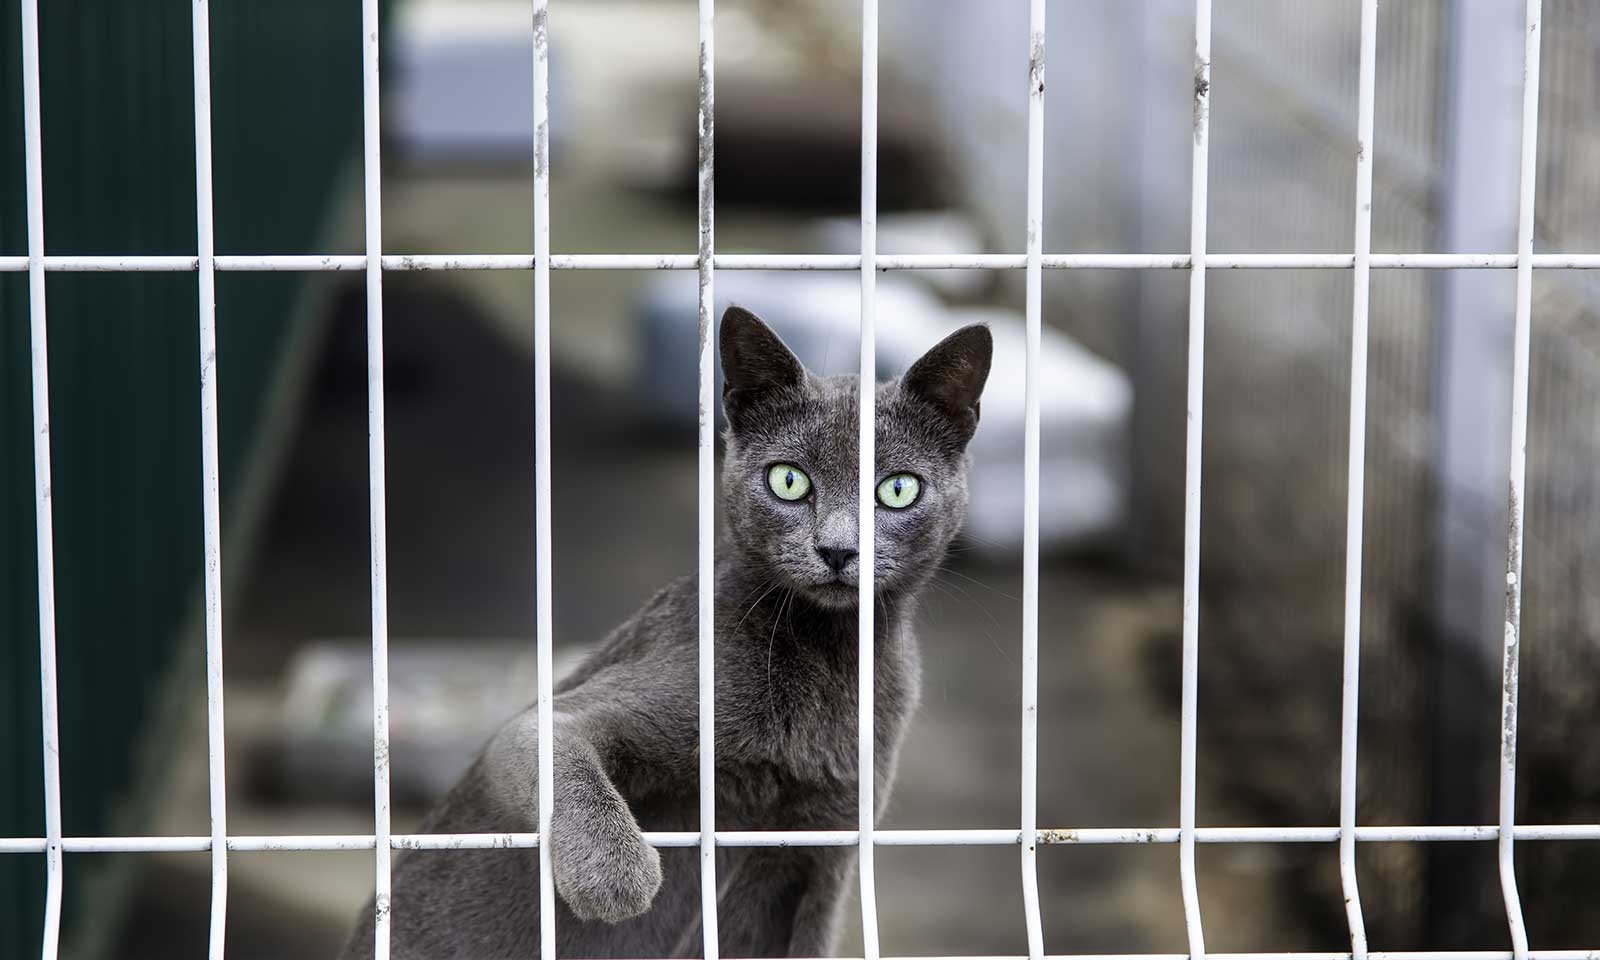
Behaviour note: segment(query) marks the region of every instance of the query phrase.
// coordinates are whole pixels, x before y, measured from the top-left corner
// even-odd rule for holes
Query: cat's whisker
[[[964,530],[959,534],[956,542],[958,543],[962,540],[971,540],[998,549],[1007,549],[1007,545],[995,540],[978,535],[968,530]]]
[[[895,599],[893,595],[884,595],[883,600],[883,629],[890,632],[897,653],[902,649],[904,638],[901,631],[893,629],[899,618],[895,609]]]
[[[964,600],[971,603],[987,616],[998,629],[1000,624],[990,611],[969,594],[962,590],[958,596],[952,589],[961,590],[957,584],[940,583],[937,579],[929,579],[928,585],[949,598],[958,602]],[[985,628],[980,628],[982,633],[996,651],[1009,663],[1015,663],[1007,651],[999,645],[990,631]]]
[[[1020,603],[1020,598],[1011,595],[989,584],[947,566],[940,566],[935,573],[948,573],[966,580],[971,583],[989,590],[1007,599]]]
[[[1001,629],[1002,625],[987,606],[958,584],[951,582],[940,582],[937,578],[938,572],[950,572],[941,570],[936,572],[934,579],[930,581],[943,589],[947,596],[955,596],[957,592],[963,598],[974,606],[987,617],[996,629]]]
[[[794,592],[786,588],[774,617],[773,629],[769,637],[769,645],[767,653],[767,696],[769,707],[775,713],[776,707],[772,684],[773,668],[773,655],[775,647],[775,638],[779,622],[787,606],[794,596]]]
[[[745,593],[736,606],[741,605],[752,596],[776,582],[780,578],[775,574],[769,574],[761,579],[755,586]]]
[[[733,632],[737,632],[755,609],[764,599],[780,586],[779,578],[772,577],[762,583],[767,588],[750,606],[735,626]]]

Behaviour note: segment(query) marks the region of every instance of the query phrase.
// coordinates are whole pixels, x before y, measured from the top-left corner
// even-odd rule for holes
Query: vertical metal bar
[[[705,960],[718,960],[717,887],[715,867],[715,767],[714,597],[715,577],[714,552],[715,459],[714,338],[715,321],[713,283],[714,263],[714,0],[699,0],[698,119],[698,334],[699,338],[698,533],[699,808],[702,927]]]
[[[875,414],[876,365],[875,356],[878,113],[878,0],[862,0],[861,173],[861,294],[859,362],[859,451],[858,518],[859,540],[858,613],[858,777],[859,873],[864,959],[876,960],[879,956],[874,857],[875,793],[875,646],[874,567],[876,501]]]
[[[52,499],[50,460],[48,363],[44,257],[44,228],[37,0],[21,0],[21,16],[32,402],[41,687],[41,711],[47,882],[41,956],[46,960],[54,960],[58,951],[63,880],[63,861],[61,819]]]
[[[209,789],[212,882],[208,952],[210,960],[220,960],[224,956],[228,881],[226,836],[225,725],[222,656],[223,652],[218,417],[212,162],[208,0],[192,0],[193,83],[197,229],[197,259],[203,480],[204,576]]]
[[[1374,123],[1376,18],[1377,0],[1363,0],[1361,9],[1356,160],[1350,410],[1347,492],[1347,546],[1346,550],[1340,777],[1340,822],[1339,855],[1341,882],[1354,960],[1367,960],[1367,941],[1355,865],[1356,788],[1364,503],[1365,450],[1372,199],[1372,142]]]
[[[375,849],[375,960],[387,960],[389,955],[391,898],[390,787],[386,522],[386,491],[382,268],[379,46],[379,0],[363,0],[363,118],[368,402],[373,701]]]
[[[1515,960],[1527,960],[1528,943],[1515,876],[1514,857],[1515,790],[1522,557],[1524,534],[1526,454],[1529,389],[1529,359],[1531,332],[1532,264],[1536,193],[1538,106],[1540,72],[1541,0],[1527,0],[1523,84],[1520,199],[1518,215],[1515,330],[1513,372],[1507,565],[1505,597],[1504,653],[1499,796],[1498,867]]]
[[[1427,822],[1456,824],[1481,817],[1475,799],[1494,787],[1495,765],[1481,763],[1471,716],[1502,659],[1504,625],[1504,558],[1483,546],[1505,536],[1509,433],[1483,427],[1510,420],[1511,370],[1505,361],[1513,346],[1514,286],[1498,275],[1478,270],[1442,270],[1426,277],[1431,293],[1431,363],[1438,373],[1429,398],[1434,411],[1430,458],[1434,494],[1431,512],[1433,531],[1426,616],[1439,657],[1419,693],[1430,704],[1423,748],[1430,764],[1420,773],[1430,783]],[[1522,68],[1524,11],[1519,3],[1483,3],[1478,0],[1449,0],[1439,5],[1442,27],[1436,73],[1440,94],[1436,125],[1440,142],[1435,245],[1450,253],[1515,249],[1521,88],[1511,81]],[[1473,865],[1476,852],[1451,843],[1423,847],[1423,899],[1430,904],[1420,937],[1432,943],[1477,920],[1481,908]]]
[[[534,134],[534,316],[536,435],[536,611],[538,746],[537,758],[539,859],[540,957],[549,960],[556,958],[555,903],[550,842],[553,802],[553,665],[550,422],[550,290],[548,0],[533,0],[534,87],[533,104]]]
[[[1021,874],[1029,957],[1038,960],[1045,954],[1038,887],[1037,860],[1038,674],[1039,670],[1038,631],[1039,505],[1040,469],[1040,405],[1038,365],[1042,334],[1042,248],[1044,124],[1044,76],[1046,41],[1044,0],[1029,0],[1029,35],[1026,275],[1025,461],[1021,802]]]
[[[1198,666],[1198,590],[1199,584],[1206,267],[1210,85],[1211,0],[1196,0],[1193,84],[1193,136],[1191,202],[1191,258],[1189,296],[1187,392],[1186,403],[1185,522],[1182,624],[1182,667],[1180,829],[1180,879],[1191,960],[1201,960],[1205,953],[1195,866],[1197,684]]]

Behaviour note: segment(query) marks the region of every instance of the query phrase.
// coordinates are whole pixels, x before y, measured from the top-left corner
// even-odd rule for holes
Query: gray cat
[[[719,330],[728,422],[721,492],[729,536],[717,553],[715,631],[717,829],[851,829],[856,824],[858,379],[812,376],[762,320],[737,306],[726,311]],[[551,841],[557,902],[557,951],[561,957],[700,957],[698,850],[647,847],[639,831],[697,831],[697,601],[695,577],[673,581],[619,628],[554,692],[554,809]],[[966,506],[966,447],[976,427],[993,348],[987,327],[970,325],[945,338],[898,380],[876,386],[876,796],[882,811],[905,726],[918,698],[919,657],[910,626],[915,599],[961,526]],[[396,960],[535,957],[539,954],[538,861],[535,849],[401,852],[394,863],[391,947]],[[831,955],[856,852],[848,846],[717,850],[719,940],[727,957],[815,957]],[[422,828],[426,832],[529,832],[537,830],[536,711],[530,707],[502,728]],[[371,904],[343,957],[373,956]]]

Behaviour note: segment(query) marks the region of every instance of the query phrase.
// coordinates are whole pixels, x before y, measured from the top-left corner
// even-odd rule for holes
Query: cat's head
[[[744,308],[730,307],[721,320],[720,343],[724,380],[723,403],[729,425],[723,474],[723,495],[731,538],[742,559],[781,586],[797,589],[824,607],[850,609],[857,604],[858,555],[858,379],[852,376],[822,377],[811,374],[765,323]],[[957,330],[928,351],[901,378],[876,386],[875,585],[878,593],[912,590],[933,573],[962,524],[967,504],[966,447],[979,421],[979,399],[990,369],[993,341],[986,326],[974,325]]]

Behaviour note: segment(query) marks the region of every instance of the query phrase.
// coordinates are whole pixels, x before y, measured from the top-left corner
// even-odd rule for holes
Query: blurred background
[[[208,834],[194,275],[53,273],[48,277],[63,811],[71,835]],[[364,295],[360,274],[222,274],[217,279],[224,548],[229,832],[243,835],[372,831]],[[1216,271],[1209,279],[1200,637],[1199,818],[1202,825],[1336,824],[1351,275],[1343,271]],[[1074,269],[1045,275],[1040,824],[1065,828],[1177,824],[1186,275]],[[1374,271],[1367,450],[1359,802],[1364,824],[1494,823],[1514,278],[1511,271]],[[385,294],[394,828],[411,831],[491,730],[534,696],[532,275],[509,272],[388,273]],[[695,558],[694,279],[691,273],[559,271],[552,275],[554,602],[558,673]],[[975,456],[970,530],[922,604],[926,691],[885,821],[889,827],[1003,827],[1017,822],[1021,592],[1021,271],[882,275],[881,375],[891,375],[957,323],[990,321],[999,345]],[[1588,272],[1535,273],[1518,818],[1531,824],[1599,821],[1600,575],[1600,297]],[[46,227],[51,254],[192,254],[195,248],[189,4],[81,0],[40,4]],[[528,253],[532,234],[530,18],[525,4],[495,0],[397,0],[384,6],[384,250],[399,253]],[[354,0],[216,5],[211,19],[218,253],[361,253],[360,11]],[[1022,1],[898,0],[882,7],[881,252],[1021,252],[1025,211],[1027,11]],[[694,252],[696,12],[692,0],[590,0],[552,5],[552,240],[557,253]],[[1209,248],[1219,252],[1339,252],[1351,249],[1358,22],[1356,0],[1215,0]],[[1183,0],[1082,0],[1049,5],[1045,242],[1048,252],[1184,252],[1188,247],[1192,6]],[[1515,235],[1523,18],[1518,0],[1408,0],[1379,10],[1373,250],[1387,252],[1511,252]],[[717,241],[720,252],[850,252],[858,244],[860,10],[847,0],[721,0],[717,22]],[[2,273],[0,298],[0,835],[43,835],[26,275]],[[1600,251],[1600,10],[1580,0],[1545,0],[1536,249]],[[886,955],[1025,953],[1014,848],[884,849],[878,896]],[[1209,948],[1218,951],[1347,950],[1334,844],[1202,846],[1198,877]],[[200,955],[206,938],[209,859],[206,854],[68,855],[65,955],[84,958]],[[1048,951],[1184,952],[1176,846],[1065,847],[1039,854]],[[1508,948],[1491,843],[1362,845],[1360,885],[1374,949]],[[372,888],[370,852],[233,854],[228,936],[231,957],[332,956]],[[717,294],[766,314],[816,370],[856,367],[857,276],[718,272]],[[1522,899],[1536,948],[1600,945],[1600,846],[1527,841],[1516,846]],[[19,19],[0,11],[0,256],[25,254]],[[0,855],[0,956],[35,954],[45,885],[42,855]]]

